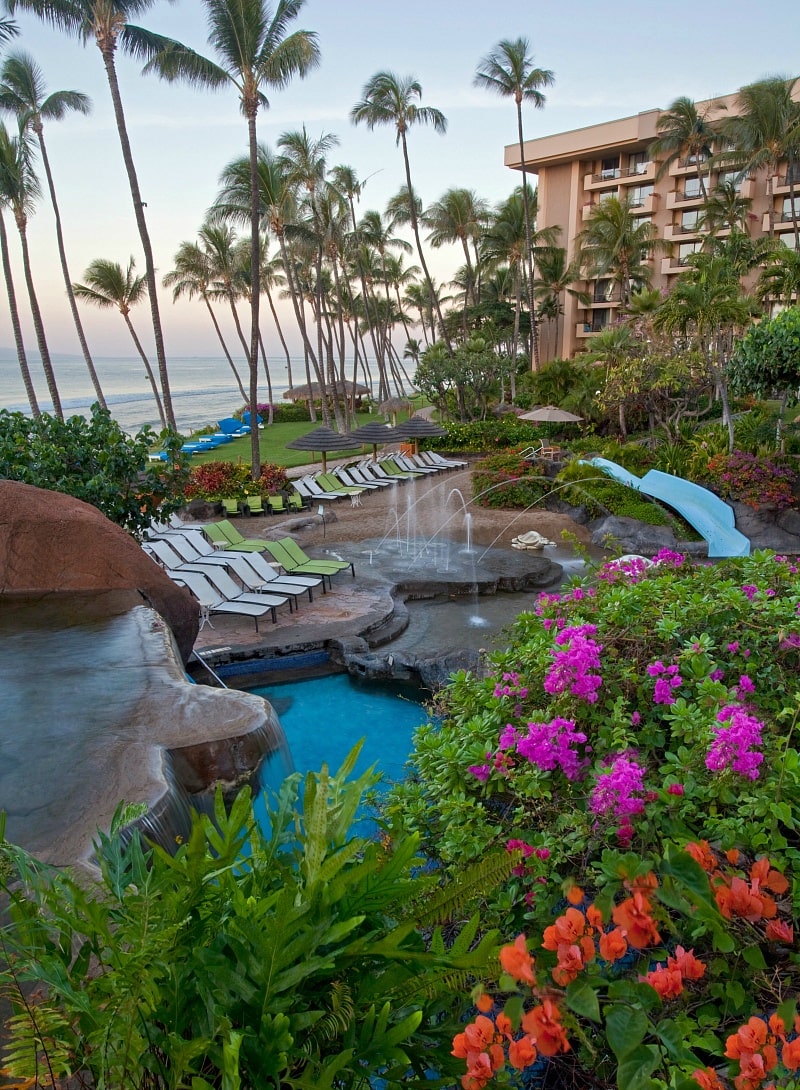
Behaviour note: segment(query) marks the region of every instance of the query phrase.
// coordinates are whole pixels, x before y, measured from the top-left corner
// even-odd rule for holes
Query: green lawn
[[[321,419],[315,423],[303,422],[277,423],[260,429],[260,450],[262,462],[280,465],[288,468],[321,462],[321,454],[285,448],[288,442],[321,426]],[[251,437],[247,435],[206,453],[196,454],[192,457],[191,464],[196,465],[214,461],[251,463]],[[362,454],[371,453],[371,446],[360,446],[348,451],[329,451],[329,458],[355,458]],[[384,419],[380,416],[364,412],[357,414],[358,426]],[[397,413],[398,423],[407,418],[408,413]]]

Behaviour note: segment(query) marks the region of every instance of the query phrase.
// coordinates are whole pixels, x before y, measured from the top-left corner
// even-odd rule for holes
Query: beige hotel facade
[[[659,178],[659,161],[650,160],[648,148],[657,137],[657,122],[662,110],[654,109],[629,117],[525,142],[524,147],[526,172],[538,176],[538,205],[537,228],[560,227],[560,241],[572,261],[577,251],[576,237],[582,230],[593,206],[607,196],[627,197],[636,217],[652,222],[658,236],[671,244],[669,257],[661,250],[652,258],[652,287],[665,291],[684,267],[687,256],[703,244],[699,221],[702,201],[698,163],[695,159],[675,159]],[[591,299],[587,307],[567,292],[562,298],[564,313],[556,346],[545,332],[542,345],[544,358],[569,358],[590,346],[591,338],[614,321],[620,305],[618,288],[601,279],[581,282]],[[762,171],[737,183],[742,196],[750,199],[750,234],[755,237],[769,233],[769,208],[766,173]],[[773,181],[774,233],[790,247],[795,247],[787,163],[783,163]],[[695,104],[712,122],[735,115],[736,94]],[[728,179],[737,180],[737,170],[712,170],[709,178],[707,165],[702,164],[707,192]],[[521,167],[519,143],[505,147],[505,165],[518,171]],[[795,164],[795,190],[800,194],[800,168]],[[795,195],[795,205],[800,213],[800,195]]]

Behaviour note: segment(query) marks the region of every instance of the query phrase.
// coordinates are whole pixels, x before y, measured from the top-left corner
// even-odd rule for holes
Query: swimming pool
[[[247,690],[267,699],[278,714],[286,737],[294,771],[302,772],[318,771],[325,762],[331,774],[337,771],[355,744],[363,739],[363,746],[355,770],[357,775],[372,765],[383,775],[382,788],[403,778],[405,765],[412,748],[413,732],[429,718],[421,702],[425,697],[425,691],[407,683],[366,681],[344,673],[303,680],[271,684]],[[274,789],[280,779],[293,769],[283,762],[265,770],[262,778],[268,788]]]

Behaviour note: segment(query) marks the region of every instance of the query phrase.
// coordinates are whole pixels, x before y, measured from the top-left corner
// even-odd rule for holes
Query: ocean
[[[184,435],[229,416],[242,407],[243,400],[227,360],[209,357],[173,357],[167,361],[174,410],[179,431]],[[152,391],[141,360],[133,357],[93,357],[93,361],[111,413],[125,431],[132,434],[147,423],[159,432],[160,424]],[[87,415],[96,397],[84,360],[80,357],[53,354],[53,367],[65,416]],[[0,408],[29,414],[29,407],[17,360],[5,349],[0,356]],[[51,412],[52,406],[39,359],[28,359],[38,403],[42,411]],[[279,403],[289,384],[285,365],[271,364],[274,402]],[[259,402],[268,402],[267,385],[262,371],[259,378]],[[248,382],[245,360],[234,359],[246,390]],[[294,368],[296,382],[305,380],[301,362]],[[156,362],[151,363],[156,374]]]

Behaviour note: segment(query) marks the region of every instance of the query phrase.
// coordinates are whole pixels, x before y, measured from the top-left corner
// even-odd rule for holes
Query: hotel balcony
[[[611,188],[616,189],[624,172],[619,167],[602,171],[596,174],[588,174],[584,176],[584,191],[589,192]]]
[[[667,240],[672,241],[689,241],[703,234],[702,228],[698,225],[690,227],[679,224],[669,224],[664,229],[663,237]]]
[[[789,212],[779,212],[774,213],[773,219],[774,229],[776,233],[794,230],[793,219]],[[762,220],[762,230],[765,234],[769,234],[769,212],[764,212]],[[798,211],[797,219],[800,223],[800,211]]]
[[[670,255],[672,256],[662,257],[660,269],[661,275],[665,276],[676,275],[686,270],[688,266],[686,260],[678,255]]]
[[[708,157],[702,158],[692,157],[674,160],[670,165],[668,171],[669,176],[678,177],[698,174],[698,166],[702,168],[707,175],[708,172],[707,167]]]
[[[795,194],[800,195],[800,167],[796,167],[791,175],[785,172],[781,173],[774,179],[773,186],[773,192],[775,195],[790,196],[792,187],[792,178]]]
[[[629,206],[632,212],[636,215],[654,214],[657,209],[658,201],[658,194],[653,193],[645,197],[630,200]]]
[[[701,193],[688,196],[681,190],[668,193],[666,204],[667,209],[696,207],[703,203],[703,198]]]
[[[593,328],[591,323],[585,323],[579,322],[576,326],[575,336],[579,340],[590,339],[596,336],[607,327],[597,328]]]

